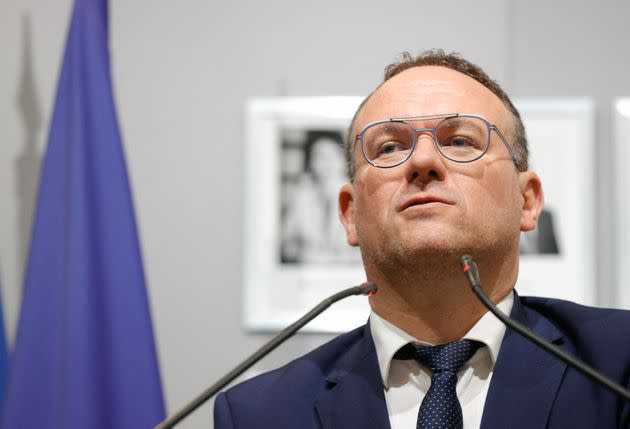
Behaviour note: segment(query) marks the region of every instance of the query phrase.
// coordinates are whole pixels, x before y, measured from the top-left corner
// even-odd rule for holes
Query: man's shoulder
[[[630,330],[630,311],[628,310],[588,306],[565,300],[552,298],[523,296],[525,297],[519,297],[521,303],[527,308],[531,309],[539,313],[558,324],[560,328],[570,328],[576,326],[583,328],[602,328],[611,327],[611,324],[621,323],[625,326],[619,328]]]
[[[371,362],[377,369],[376,356],[368,324],[337,337],[323,345],[277,369],[253,378],[233,387],[218,395],[215,401],[215,428],[258,427],[307,428],[318,427],[318,404],[325,399],[331,400],[327,393],[343,379],[354,377],[357,371],[365,370],[366,362]]]
[[[585,355],[590,350],[596,351],[609,350],[609,354],[622,354],[630,358],[630,345],[622,348],[623,339],[630,336],[630,311],[627,310],[587,306],[564,300],[540,297],[519,297],[521,304],[530,311],[537,313],[549,321],[564,335],[565,339],[574,344],[578,354]]]
[[[366,330],[366,324],[344,334],[338,336],[308,353],[293,360],[280,368],[262,374],[245,381],[229,389],[227,393],[232,397],[247,397],[254,393],[259,400],[261,395],[287,394],[287,392],[295,393],[299,389],[303,395],[303,390],[311,390],[314,394],[325,387],[325,380],[335,370],[344,365],[349,355],[355,354],[364,337]]]

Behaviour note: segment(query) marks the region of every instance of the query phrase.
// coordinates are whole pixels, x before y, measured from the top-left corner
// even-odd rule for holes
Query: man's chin
[[[434,227],[416,231],[402,236],[400,241],[401,247],[406,248],[409,253],[424,256],[430,254],[452,254],[470,248],[471,244],[461,231],[454,231],[449,229]]]
[[[453,265],[457,267],[461,256],[470,252],[471,246],[460,243],[456,243],[446,240],[434,239],[436,240],[405,240],[390,253],[399,265],[408,267],[409,268],[422,266],[428,268],[435,266]]]

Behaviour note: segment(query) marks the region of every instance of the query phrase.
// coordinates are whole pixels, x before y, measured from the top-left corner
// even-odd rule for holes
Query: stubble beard
[[[376,239],[361,246],[361,252],[368,277],[373,280],[386,279],[388,283],[421,287],[446,281],[460,274],[460,260],[463,255],[469,254],[479,261],[492,261],[518,249],[518,233],[507,231],[482,231],[470,226],[459,226],[440,237],[435,230],[427,240],[422,237],[409,235],[405,236],[381,234]]]

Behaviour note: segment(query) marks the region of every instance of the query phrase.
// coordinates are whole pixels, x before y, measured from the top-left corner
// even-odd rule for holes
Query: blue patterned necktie
[[[464,363],[472,357],[478,348],[485,344],[476,341],[468,340],[460,341],[431,347],[417,348],[411,344],[407,344],[394,355],[394,359],[414,359],[433,371],[430,387],[422,402],[418,415],[416,429],[463,429],[463,419],[461,407],[456,393],[457,373]]]

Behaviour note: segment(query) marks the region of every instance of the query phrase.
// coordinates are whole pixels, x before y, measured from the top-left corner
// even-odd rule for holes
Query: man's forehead
[[[357,118],[357,129],[360,129],[368,123],[393,117],[453,113],[472,113],[481,115],[500,126],[506,124],[508,113],[504,104],[495,94],[478,81],[457,71],[442,66],[422,66],[408,69],[393,77],[381,85],[370,97]]]

